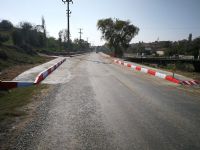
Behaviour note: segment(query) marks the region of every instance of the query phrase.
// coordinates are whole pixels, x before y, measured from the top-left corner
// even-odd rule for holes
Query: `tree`
[[[67,39],[68,31],[67,29],[63,29],[59,31],[58,36],[59,34],[59,39],[58,40],[60,43],[60,45],[63,41],[63,44],[62,44],[65,49],[67,50],[71,50],[73,47],[73,45],[71,39],[68,43]]]
[[[48,46],[49,48],[47,49],[54,51],[58,49],[58,44],[57,40],[53,37],[50,37],[46,40],[48,40]]]
[[[67,29],[63,29],[63,33],[62,31],[63,35],[63,38],[64,42],[68,42],[67,41],[68,30]]]
[[[23,42],[23,36],[21,32],[21,29],[15,29],[12,34],[12,37],[14,45],[16,45],[21,46]]]
[[[200,37],[198,37],[192,41],[191,52],[190,52],[195,58],[195,59],[199,58],[197,57],[200,56]]]
[[[5,42],[9,40],[9,36],[0,34],[0,46],[1,44],[1,43]]]
[[[6,30],[7,31],[12,29],[13,27],[13,25],[10,21],[6,20],[2,20],[0,23],[0,29],[2,30]]]
[[[42,22],[43,36],[43,43],[45,47],[46,45],[46,38],[47,40],[46,33],[46,25],[44,17],[42,15]]]
[[[30,31],[33,27],[33,25],[31,23],[27,22],[20,22],[20,26],[22,30],[28,32],[26,31]]]
[[[144,42],[139,42],[137,48],[137,52],[141,57],[143,55],[145,48],[144,44],[142,43]]]
[[[62,43],[62,31],[59,31],[58,36],[60,37],[58,38],[59,44],[59,48],[61,51]]]
[[[112,49],[114,49],[114,55],[120,57],[123,55],[123,49],[127,49],[129,46],[129,44],[133,37],[134,37],[138,34],[139,30],[139,28],[131,24],[130,21],[125,21],[117,19],[108,18],[106,19],[102,19],[97,22],[97,26],[98,28],[102,33],[102,38],[106,40],[108,42],[108,46]]]
[[[20,24],[20,28],[15,28],[15,29],[12,34],[13,41],[15,45],[20,46],[20,47],[25,45],[33,47],[44,47],[43,34],[40,30],[39,26],[33,26],[31,23],[27,22],[21,22]]]
[[[20,30],[19,30],[22,35],[22,43],[19,45],[29,44],[30,42],[30,32],[33,28],[33,25],[31,23],[27,22],[20,22]]]

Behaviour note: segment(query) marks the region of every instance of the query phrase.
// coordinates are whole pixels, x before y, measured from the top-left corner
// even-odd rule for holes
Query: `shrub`
[[[1,34],[0,35],[0,43],[1,43],[5,42],[9,40],[9,36]]]
[[[5,52],[0,50],[0,59],[6,60],[8,57],[6,53]]]

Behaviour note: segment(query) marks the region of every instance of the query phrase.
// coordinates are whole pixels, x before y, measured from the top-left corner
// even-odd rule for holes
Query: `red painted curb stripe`
[[[199,85],[200,83],[200,81],[193,80],[191,81],[182,81],[172,77],[173,76],[166,75],[167,76],[163,79],[165,79],[171,82],[179,84],[190,85]],[[116,60],[114,60],[114,62],[128,67],[131,68],[129,67],[133,67],[133,65],[131,64],[126,63],[122,61]],[[147,73],[151,75],[156,76],[156,74],[161,74],[163,73],[156,72],[155,70],[147,69],[148,70]],[[142,71],[142,67],[140,66],[135,66],[135,70],[140,71]],[[147,68],[143,68],[145,69]],[[164,75],[166,74],[163,74]]]
[[[173,76],[166,76],[166,78],[165,79],[174,83],[175,83],[179,84],[180,82],[181,81],[177,79],[172,77]]]
[[[127,64],[127,67],[131,67],[131,64]]]
[[[150,74],[154,76],[155,76],[156,72],[157,71],[151,70],[149,68],[148,73],[149,74]]]
[[[141,67],[140,66],[136,66],[136,70],[141,71]]]
[[[180,84],[181,82],[181,81],[177,79],[172,77],[173,76],[166,75],[166,76],[164,79],[174,83]],[[147,69],[147,73],[151,75],[156,76],[156,72],[157,73],[164,75],[166,74],[164,74],[160,73],[155,71],[156,70]],[[121,61],[117,60],[114,60],[114,62],[115,62],[122,65],[129,67],[132,67],[134,65],[130,64],[125,65],[125,63]],[[142,67],[140,66],[135,66],[135,70],[140,71],[142,70]],[[146,69],[145,67],[144,69]]]
[[[186,85],[200,85],[200,82],[196,80],[192,80],[190,81],[181,81],[181,84]]]

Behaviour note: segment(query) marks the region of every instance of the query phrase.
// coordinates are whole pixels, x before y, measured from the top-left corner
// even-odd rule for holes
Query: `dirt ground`
[[[53,87],[48,85],[40,85],[36,88],[35,88],[30,98],[30,102],[26,105],[19,108],[16,108],[25,113],[23,115],[15,116],[0,122],[0,128],[1,126],[0,133],[0,149],[11,149],[8,147],[14,143],[18,137],[18,136],[22,130],[24,130],[25,127],[36,117],[37,117],[37,110],[40,105],[41,105],[47,94],[48,93],[53,89]],[[25,88],[24,90],[26,90]]]
[[[39,65],[43,63],[47,62],[55,58],[51,57],[45,57],[44,61],[40,63],[32,64],[26,64],[13,66],[4,70],[1,72],[0,73],[0,80],[5,81],[13,80],[13,79],[23,72],[29,69]]]
[[[189,72],[177,71],[177,73],[182,75],[185,76],[192,78],[192,79],[200,81],[200,73],[194,72]]]

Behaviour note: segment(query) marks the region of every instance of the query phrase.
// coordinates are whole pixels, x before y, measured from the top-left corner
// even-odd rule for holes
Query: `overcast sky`
[[[99,45],[105,43],[101,39],[101,34],[97,29],[96,24],[98,19],[106,18],[110,17],[114,18],[118,18],[124,20],[130,20],[132,24],[136,25],[140,28],[140,32],[133,40],[134,43],[140,41],[148,42],[157,40],[159,37],[159,40],[180,40],[188,37],[189,33],[192,33],[194,38],[200,36],[200,0],[74,0],[74,4],[70,6],[72,12],[70,20],[71,20],[71,38],[74,39],[79,37],[78,31],[79,32],[78,28],[83,28],[83,38],[86,40],[88,36],[90,42],[94,43],[95,45]],[[63,4],[62,0],[1,0],[0,9],[0,20],[5,19],[10,20],[13,24],[17,25],[21,21],[27,21],[36,24],[41,24],[41,16],[45,17],[47,29],[50,36],[58,37],[58,32],[62,29],[67,27],[66,9],[66,5]]]

